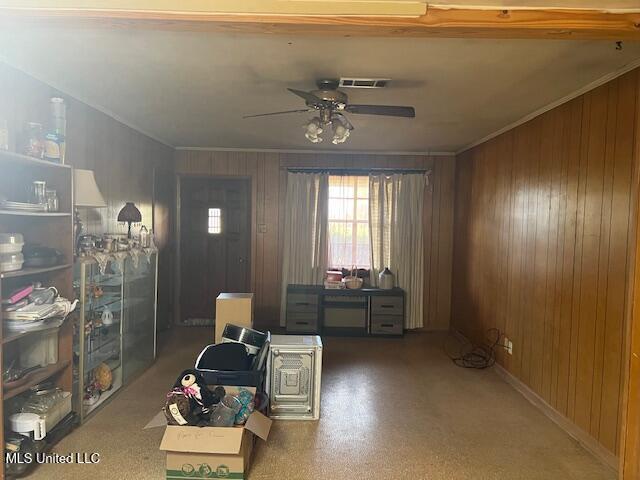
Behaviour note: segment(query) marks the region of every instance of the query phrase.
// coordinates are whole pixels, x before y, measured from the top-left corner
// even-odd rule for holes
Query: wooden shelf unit
[[[34,386],[50,378],[56,374],[61,372],[69,366],[70,361],[59,361],[58,363],[44,367],[27,374],[28,380],[26,383],[17,387],[6,391],[3,396],[4,400],[14,397],[25,392]]]
[[[26,155],[8,151],[0,150],[0,162],[6,163],[13,162],[19,165],[29,165],[39,167],[69,169],[71,169],[71,165],[62,164],[46,160],[38,159]]]
[[[28,267],[17,271],[0,273],[0,278],[8,279],[9,278],[25,277],[43,274],[71,268],[73,264],[67,263],[59,265],[50,267]]]
[[[72,214],[68,212],[46,212],[28,211],[10,210],[6,210],[0,209],[0,215],[22,216],[31,217],[68,217]]]
[[[63,324],[70,321],[69,316],[59,327],[51,326],[45,326],[31,330],[21,331],[6,333],[2,338],[0,344],[4,345],[15,341],[27,336],[50,330],[62,328]]]
[[[3,174],[0,178],[0,195],[14,201],[28,201],[29,186],[36,180],[44,180],[49,188],[55,189],[58,195],[60,212],[53,213],[0,210],[0,233],[22,233],[26,243],[35,243],[55,248],[63,254],[65,264],[44,268],[27,268],[17,271],[0,274],[0,300],[10,292],[24,285],[34,282],[40,282],[45,286],[54,286],[63,297],[74,300],[73,285],[73,215],[73,183],[71,167],[33,158],[10,152],[0,151],[0,170]],[[65,391],[73,392],[73,378],[72,374],[73,356],[73,322],[68,320],[59,327],[58,344],[58,363],[33,371],[24,385],[5,391],[0,381],[0,415],[5,421],[4,401],[17,396],[29,390],[33,386],[45,380],[53,379],[57,385]],[[5,331],[0,309],[0,343],[2,350],[0,357],[0,369],[3,369],[4,362],[18,355],[19,341],[15,341],[24,336],[37,334],[37,332],[17,332]],[[0,429],[0,445],[4,445],[4,429]],[[4,463],[0,463],[0,478],[4,478]]]

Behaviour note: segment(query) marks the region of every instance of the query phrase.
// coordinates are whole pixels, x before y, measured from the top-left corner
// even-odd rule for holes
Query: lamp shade
[[[93,170],[73,169],[74,193],[74,202],[77,207],[106,207],[107,205],[96,183]]]
[[[122,222],[134,223],[141,222],[142,218],[141,212],[138,209],[133,202],[127,202],[118,214],[117,221]]]

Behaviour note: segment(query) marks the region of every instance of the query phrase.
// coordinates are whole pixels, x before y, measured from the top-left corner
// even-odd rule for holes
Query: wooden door
[[[222,292],[245,292],[249,291],[250,271],[250,184],[248,179],[186,178],[181,179],[180,194],[180,255],[181,259],[180,304],[181,316],[183,320],[198,320],[215,318],[215,298]]]

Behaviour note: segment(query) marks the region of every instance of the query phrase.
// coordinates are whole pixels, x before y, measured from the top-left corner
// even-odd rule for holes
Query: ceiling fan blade
[[[299,90],[290,88],[286,89],[296,95],[302,98],[310,105],[324,106],[326,103],[325,101],[309,92]]]
[[[381,115],[390,116],[413,118],[415,117],[415,111],[413,107],[407,106],[377,105],[356,105],[352,104],[345,107],[345,111],[355,114]]]
[[[267,116],[294,113],[310,112],[310,109],[295,109],[297,110],[293,110],[274,112],[258,114],[248,115],[243,116],[243,118],[250,118]]]

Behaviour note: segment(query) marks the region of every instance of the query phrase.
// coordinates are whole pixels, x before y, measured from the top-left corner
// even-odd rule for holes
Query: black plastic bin
[[[256,387],[262,392],[265,374],[264,370],[237,371],[211,370],[195,368],[203,377],[207,385],[240,386]]]
[[[261,368],[252,370],[221,370],[208,367],[214,367],[219,365],[201,365],[207,357],[206,352],[212,345],[205,347],[196,360],[195,370],[202,375],[207,385],[238,386],[256,387],[260,391],[264,391],[264,384],[266,368],[266,359],[270,343],[270,334],[268,333],[269,339],[265,342],[257,355]]]

